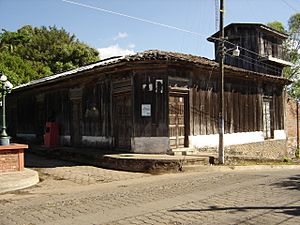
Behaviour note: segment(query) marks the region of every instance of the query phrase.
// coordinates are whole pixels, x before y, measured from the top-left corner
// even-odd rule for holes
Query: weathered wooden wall
[[[262,109],[264,96],[271,99],[271,120],[272,130],[280,130],[284,129],[284,117],[282,97],[282,87],[278,85],[250,80],[242,79],[237,79],[226,77],[225,82],[224,115],[225,133],[250,132],[263,130],[263,113]],[[218,133],[219,94],[218,79],[218,75],[217,70],[211,70],[195,69],[191,70],[176,68],[177,78],[169,78],[170,87],[182,87],[189,88],[189,111],[190,121],[189,128],[190,132],[189,135],[205,135]]]
[[[45,127],[47,121],[56,122],[59,124],[60,132],[61,135],[70,135],[70,127],[69,123],[70,117],[70,104],[68,96],[68,90],[63,89],[50,92],[43,93],[37,92],[30,92],[26,94],[20,95],[12,99],[9,96],[8,101],[12,100],[12,104],[8,104],[8,119],[7,117],[8,129],[10,135],[15,136],[18,134],[35,134],[38,142],[42,142]]]
[[[135,74],[134,79],[134,125],[135,123],[134,132],[134,136],[139,137],[153,137],[168,136],[168,127],[167,123],[168,119],[168,81],[166,71],[152,71],[148,72],[140,72]],[[151,104],[151,116],[147,117],[142,116],[141,108],[142,104]]]
[[[110,111],[110,106],[111,102],[110,93],[110,80],[106,80],[96,83],[89,83],[85,84],[83,90],[82,103],[82,109],[83,121],[82,119],[83,128],[82,135],[89,136],[108,136],[111,134],[110,129],[111,131],[110,116],[111,118]]]
[[[61,135],[70,135],[70,108],[69,91],[65,89],[61,89],[63,90],[58,90],[50,92],[45,93],[44,96],[44,102],[40,104],[44,104],[44,109],[41,107],[38,112],[40,114],[40,118],[44,118],[44,121],[40,120],[38,126],[45,126],[46,121],[47,122],[54,122],[58,123],[59,127],[59,131]]]
[[[36,132],[36,118],[37,114],[36,107],[36,100],[34,95],[26,94],[25,94],[21,96],[23,97],[17,99],[17,103],[18,107],[17,108],[17,112],[18,122],[16,132],[19,133],[27,133],[32,134]]]

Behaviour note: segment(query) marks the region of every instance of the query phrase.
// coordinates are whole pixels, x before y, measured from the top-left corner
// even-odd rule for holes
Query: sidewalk
[[[26,168],[22,171],[10,172],[4,173],[0,173],[0,193],[17,190],[29,187],[34,185],[38,183],[39,179],[38,172]]]

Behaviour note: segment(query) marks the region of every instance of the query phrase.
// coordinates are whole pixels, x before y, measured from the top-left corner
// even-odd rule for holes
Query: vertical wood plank
[[[254,131],[254,126],[253,123],[254,125],[253,117],[254,119],[254,114],[255,108],[253,104],[253,99],[252,88],[249,88],[248,95],[248,131],[250,132]]]
[[[194,135],[194,117],[195,113],[194,102],[195,93],[194,95],[195,91],[194,88],[191,88],[189,92],[189,108],[188,112],[190,113],[190,118],[189,116],[190,120],[189,122],[190,126],[189,125],[190,129],[188,136],[189,135]]]
[[[257,108],[257,117],[258,131],[263,131],[263,107],[262,109],[263,105],[262,92],[261,88],[259,88],[259,92],[257,94],[257,101],[258,99]]]
[[[229,133],[233,133],[234,131],[234,118],[233,120],[234,116],[233,114],[234,112],[234,94],[232,89],[232,87],[230,91],[229,94],[230,92],[229,101],[229,124],[230,122],[229,127],[230,125],[229,129]]]
[[[213,117],[214,130],[214,134],[217,134],[218,132],[218,112],[219,114],[218,110],[219,106],[218,108],[218,94],[215,90],[213,93],[214,98],[213,103],[214,112]]]
[[[207,97],[206,106],[207,110],[206,111],[207,118],[207,122],[206,126],[207,124],[206,130],[207,128],[207,134],[212,134],[212,130],[211,127],[212,129],[211,120],[211,96],[212,92],[213,91],[209,90],[207,92]]]
[[[244,115],[244,125],[243,132],[248,132],[249,130],[249,126],[248,121],[249,123],[248,116],[249,118],[248,112],[249,108],[248,101],[248,91],[246,91],[243,95],[243,112],[242,112]]]
[[[224,133],[228,133],[229,132],[228,117],[228,110],[229,112],[228,107],[229,107],[228,102],[228,92],[226,91],[224,91]]]
[[[258,130],[257,127],[257,95],[258,94],[254,93],[252,95],[252,100],[253,108],[252,113],[253,111],[253,131],[257,131]]]
[[[201,134],[200,127],[200,118],[201,114],[200,109],[200,94],[198,90],[196,89],[195,88],[194,95],[195,96],[194,103],[195,101],[194,106],[194,135],[199,135]]]
[[[200,103],[201,101],[199,112],[200,110],[200,116],[201,120],[199,121],[201,121],[200,126],[200,133],[201,135],[205,135],[207,134],[206,125],[207,121],[206,112],[206,104],[207,106],[206,99],[206,92],[201,89],[200,90],[199,92],[200,96]]]
[[[233,114],[233,122],[234,132],[239,132],[239,103],[238,99],[239,101],[238,93],[235,89],[233,92],[233,109],[234,107]]]

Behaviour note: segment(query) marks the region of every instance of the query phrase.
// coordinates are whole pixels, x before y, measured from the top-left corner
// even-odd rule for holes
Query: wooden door
[[[186,141],[187,136],[186,131],[186,122],[185,124],[187,114],[185,111],[186,106],[185,105],[186,99],[185,95],[180,95],[170,94],[169,99],[169,133],[170,145],[171,149],[184,147],[187,145]]]
[[[71,113],[71,127],[70,125],[71,131],[71,145],[75,147],[77,147],[81,145],[82,139],[81,129],[82,113],[82,103],[81,99],[76,99],[71,101],[72,108]]]
[[[131,93],[118,93],[120,94],[115,94],[113,97],[113,118],[114,130],[115,146],[116,148],[125,149],[131,149],[132,126],[132,106]]]

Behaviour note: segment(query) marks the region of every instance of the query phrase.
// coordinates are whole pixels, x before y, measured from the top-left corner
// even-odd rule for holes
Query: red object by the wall
[[[55,147],[59,145],[59,132],[58,125],[54,122],[46,122],[46,128],[44,136],[44,146],[47,147]]]

